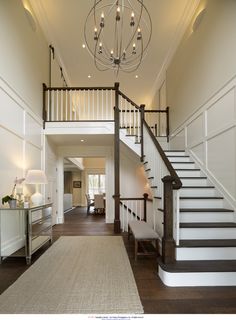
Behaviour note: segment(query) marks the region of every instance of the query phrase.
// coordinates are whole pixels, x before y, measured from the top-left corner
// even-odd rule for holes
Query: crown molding
[[[153,100],[157,90],[161,87],[166,78],[166,71],[169,66],[172,59],[181,41],[183,36],[189,25],[191,21],[200,2],[200,0],[190,0],[192,1],[187,1],[187,4],[184,11],[181,19],[176,29],[172,42],[170,46],[167,54],[159,72],[150,91],[149,96],[150,98],[149,103],[152,103]]]
[[[63,74],[68,85],[69,86],[71,86],[71,82],[67,72],[67,70],[62,57],[57,48],[59,48],[57,44],[58,44],[58,40],[57,40],[55,35],[52,30],[50,23],[48,19],[46,10],[45,9],[41,0],[29,0],[29,2],[33,10],[37,20],[49,45],[51,44],[55,49],[55,55],[60,65],[63,69]]]

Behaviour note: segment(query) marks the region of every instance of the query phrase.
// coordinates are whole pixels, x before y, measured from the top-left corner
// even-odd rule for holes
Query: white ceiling
[[[120,89],[138,104],[144,103],[148,105],[152,98],[155,87],[155,81],[158,81],[167,63],[174,51],[185,29],[191,18],[199,0],[148,0],[144,1],[150,13],[153,26],[153,33],[148,53],[142,64],[136,72],[130,74],[120,73],[117,79],[112,71],[100,72],[95,67],[92,59],[86,49],[82,49],[83,37],[83,28],[88,11],[92,6],[95,0],[29,0],[36,16],[48,40],[54,47],[59,60],[70,86],[113,86],[114,82],[120,82]],[[137,73],[139,79],[134,79]],[[88,78],[89,73],[92,77]]]

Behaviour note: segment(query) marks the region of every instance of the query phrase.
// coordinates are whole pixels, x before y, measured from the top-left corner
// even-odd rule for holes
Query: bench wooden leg
[[[130,235],[131,231],[130,230],[130,226],[128,224],[128,241],[130,239]]]
[[[159,240],[157,239],[155,240],[156,248],[157,256],[159,256]]]
[[[135,261],[137,261],[138,245],[138,242],[135,238]]]

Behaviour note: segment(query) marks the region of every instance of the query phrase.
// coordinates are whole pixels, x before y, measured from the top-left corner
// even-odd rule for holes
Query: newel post
[[[146,193],[143,194],[144,200],[144,217],[143,219],[146,223],[147,219],[147,204],[148,194]]]
[[[45,123],[47,119],[46,103],[46,91],[47,87],[45,83],[43,83],[43,106],[42,113],[43,125],[43,129],[45,129]]]
[[[163,263],[173,263],[175,260],[175,241],[173,237],[173,183],[174,179],[170,176],[165,176],[162,180],[164,184],[164,232],[162,240],[162,257]]]
[[[141,152],[141,159],[140,159],[142,163],[144,160],[144,136],[143,131],[145,116],[145,105],[143,104],[141,105],[140,106],[140,110],[141,114],[140,112],[141,119],[140,123],[141,127],[140,134]]]
[[[120,141],[119,134],[120,124],[119,103],[119,83],[115,83],[115,97],[114,118],[115,125],[114,144],[114,175],[115,173],[114,182],[115,182],[114,187],[114,193],[115,193],[113,197],[115,202],[115,212],[114,227],[114,231],[115,233],[119,233],[121,232],[120,225]]]

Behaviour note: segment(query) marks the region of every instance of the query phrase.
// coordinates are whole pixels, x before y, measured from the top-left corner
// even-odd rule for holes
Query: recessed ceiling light
[[[84,140],[82,139],[79,141],[84,142]]]
[[[82,44],[82,48],[86,48],[86,45],[84,44]]]
[[[88,75],[88,78],[91,78],[91,75]]]
[[[138,77],[138,75],[135,75],[136,80]]]

